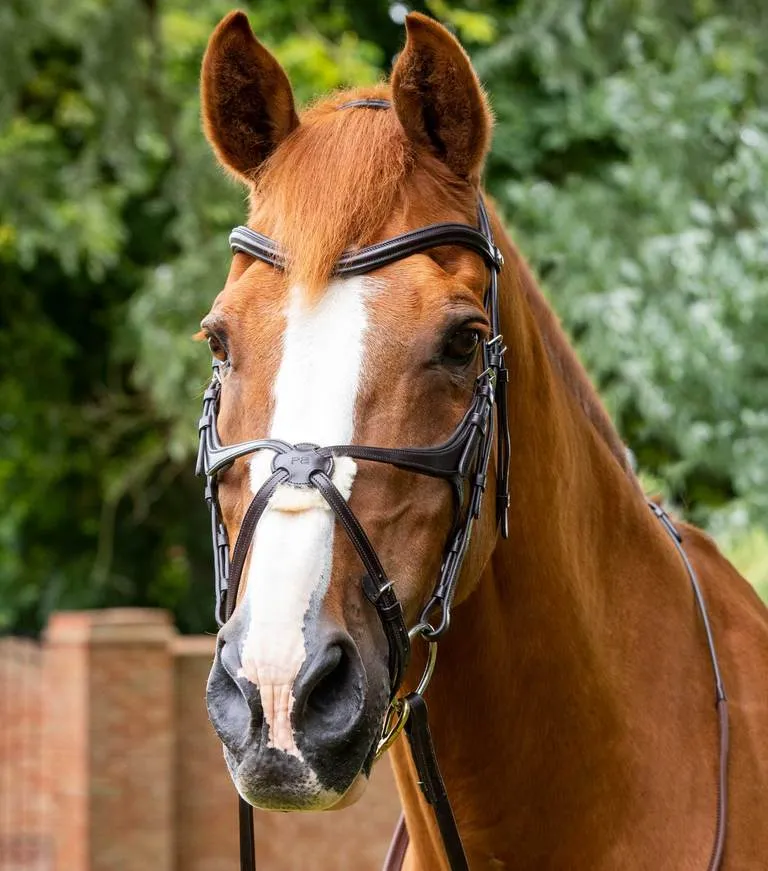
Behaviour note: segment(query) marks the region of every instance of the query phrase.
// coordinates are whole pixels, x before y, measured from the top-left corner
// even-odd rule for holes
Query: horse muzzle
[[[389,692],[388,674],[384,652],[372,657],[366,668],[359,646],[347,631],[320,616],[305,627],[305,654],[297,672],[293,663],[249,662],[242,654],[240,614],[236,614],[221,630],[207,688],[207,705],[210,719],[223,744],[230,773],[240,795],[253,805],[272,810],[323,810],[338,803],[360,775],[369,773]]]

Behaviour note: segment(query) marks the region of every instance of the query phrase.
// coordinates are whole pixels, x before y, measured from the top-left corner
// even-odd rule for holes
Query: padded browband
[[[503,258],[498,248],[481,232],[466,224],[454,223],[439,223],[423,228],[415,229],[361,249],[343,254],[335,266],[334,274],[341,277],[367,273],[414,254],[440,246],[455,245],[466,248],[481,256],[490,268],[498,270],[503,264]],[[281,270],[286,268],[286,259],[276,242],[268,237],[245,226],[239,226],[232,231],[228,240],[232,251],[245,253]]]

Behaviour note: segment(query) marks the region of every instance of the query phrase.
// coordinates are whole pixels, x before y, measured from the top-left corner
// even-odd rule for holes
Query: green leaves
[[[199,397],[208,376],[208,354],[190,339],[227,273],[226,234],[245,214],[243,191],[219,171],[201,134],[197,86],[201,56],[214,23],[232,7],[231,0],[41,0],[34,4],[11,0],[0,7],[0,354],[9,363],[0,374],[0,496],[7,507],[0,519],[0,627],[38,627],[52,607],[138,603],[170,606],[186,629],[210,628],[209,556],[205,515],[191,471]],[[519,0],[515,3],[432,0],[427,6],[463,38],[490,93],[497,121],[487,180],[522,249],[532,261],[649,480],[660,482],[692,517],[734,542],[750,524],[768,524],[768,118],[768,7],[745,0],[594,0]],[[334,87],[377,81],[397,49],[403,35],[376,4],[305,0],[266,0],[248,5],[253,28],[287,68],[300,103]],[[753,563],[763,570],[757,533]]]
[[[134,0],[42,0],[39,4],[6,3],[0,13],[0,68],[4,75],[0,106],[0,266],[3,270],[0,349],[11,365],[0,376],[0,428],[4,449],[0,462],[0,496],[9,507],[0,522],[0,629],[38,627],[52,608],[117,604],[156,604],[175,609],[183,627],[210,628],[209,555],[204,511],[195,509],[199,488],[191,469],[200,394],[208,376],[208,355],[191,338],[225,275],[228,263],[227,232],[243,219],[243,194],[216,166],[200,131],[198,76],[204,46],[217,20],[231,9],[229,0],[141,2]],[[377,81],[385,52],[351,30],[345,7],[316,2],[255,3],[250,20],[291,71],[298,99],[307,100],[320,89]]]
[[[643,3],[641,15],[627,15],[626,4],[613,0],[595,5],[522,3],[500,43],[477,56],[493,97],[499,123],[489,183],[505,209],[520,245],[542,274],[551,297],[644,470],[668,482],[670,494],[700,522],[724,524],[734,498],[752,520],[767,522],[765,471],[768,452],[763,414],[768,402],[764,340],[768,299],[765,189],[768,182],[768,118],[766,114],[766,30],[746,24],[721,4],[692,9],[683,4]]]

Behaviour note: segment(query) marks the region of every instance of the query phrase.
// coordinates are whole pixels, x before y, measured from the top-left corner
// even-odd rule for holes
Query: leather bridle
[[[224,446],[218,437],[217,420],[222,385],[228,363],[214,358],[212,379],[204,394],[196,472],[205,478],[205,500],[209,508],[213,543],[217,625],[223,626],[234,612],[245,561],[259,521],[279,485],[317,489],[353,544],[365,569],[362,584],[364,594],[377,613],[387,639],[389,655],[390,701],[376,754],[381,755],[404,729],[408,737],[423,794],[434,811],[451,871],[466,871],[469,867],[432,746],[423,694],[434,669],[438,640],[449,628],[454,595],[475,522],[481,511],[495,434],[496,438],[496,520],[502,536],[508,536],[510,438],[507,411],[508,374],[500,325],[498,279],[504,260],[494,241],[484,201],[478,198],[478,228],[458,223],[436,223],[342,255],[333,272],[337,278],[362,274],[439,246],[460,246],[481,256],[490,275],[484,301],[491,332],[481,345],[482,365],[468,410],[449,439],[436,447],[389,448],[355,445],[290,444],[276,439],[260,439]],[[439,578],[417,624],[409,632],[395,591],[366,532],[332,479],[334,459],[340,457],[386,464],[423,475],[446,480],[451,485],[454,499],[454,521],[446,543]],[[273,452],[272,470],[247,507],[230,559],[229,541],[218,501],[217,476],[237,459],[265,450]],[[705,604],[696,575],[683,550],[679,534],[662,508],[649,504],[682,556],[704,625],[714,675],[721,742],[717,831],[709,870],[719,868],[725,833],[728,730],[726,699]],[[231,231],[230,245],[234,253],[240,252],[282,271],[286,262],[276,242],[243,225]],[[418,636],[428,644],[427,668],[416,690],[403,698],[396,697],[409,662],[411,643]],[[252,871],[256,868],[252,807],[239,798],[241,871]],[[401,819],[386,867],[399,869],[407,842],[407,832]],[[338,108],[387,108],[387,101],[361,99]]]

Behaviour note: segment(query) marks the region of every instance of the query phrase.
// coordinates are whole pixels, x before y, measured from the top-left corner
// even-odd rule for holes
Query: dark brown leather
[[[255,838],[253,808],[238,794],[239,837],[240,841],[240,863],[241,871],[256,871],[255,844]]]
[[[451,871],[470,871],[458,830],[456,822],[439,768],[428,724],[428,713],[426,703],[421,695],[412,692],[406,698],[410,712],[405,726],[422,793],[433,809],[445,852]]]
[[[402,813],[399,819],[383,865],[383,871],[401,871],[404,863],[406,854],[410,840],[404,816]]]

